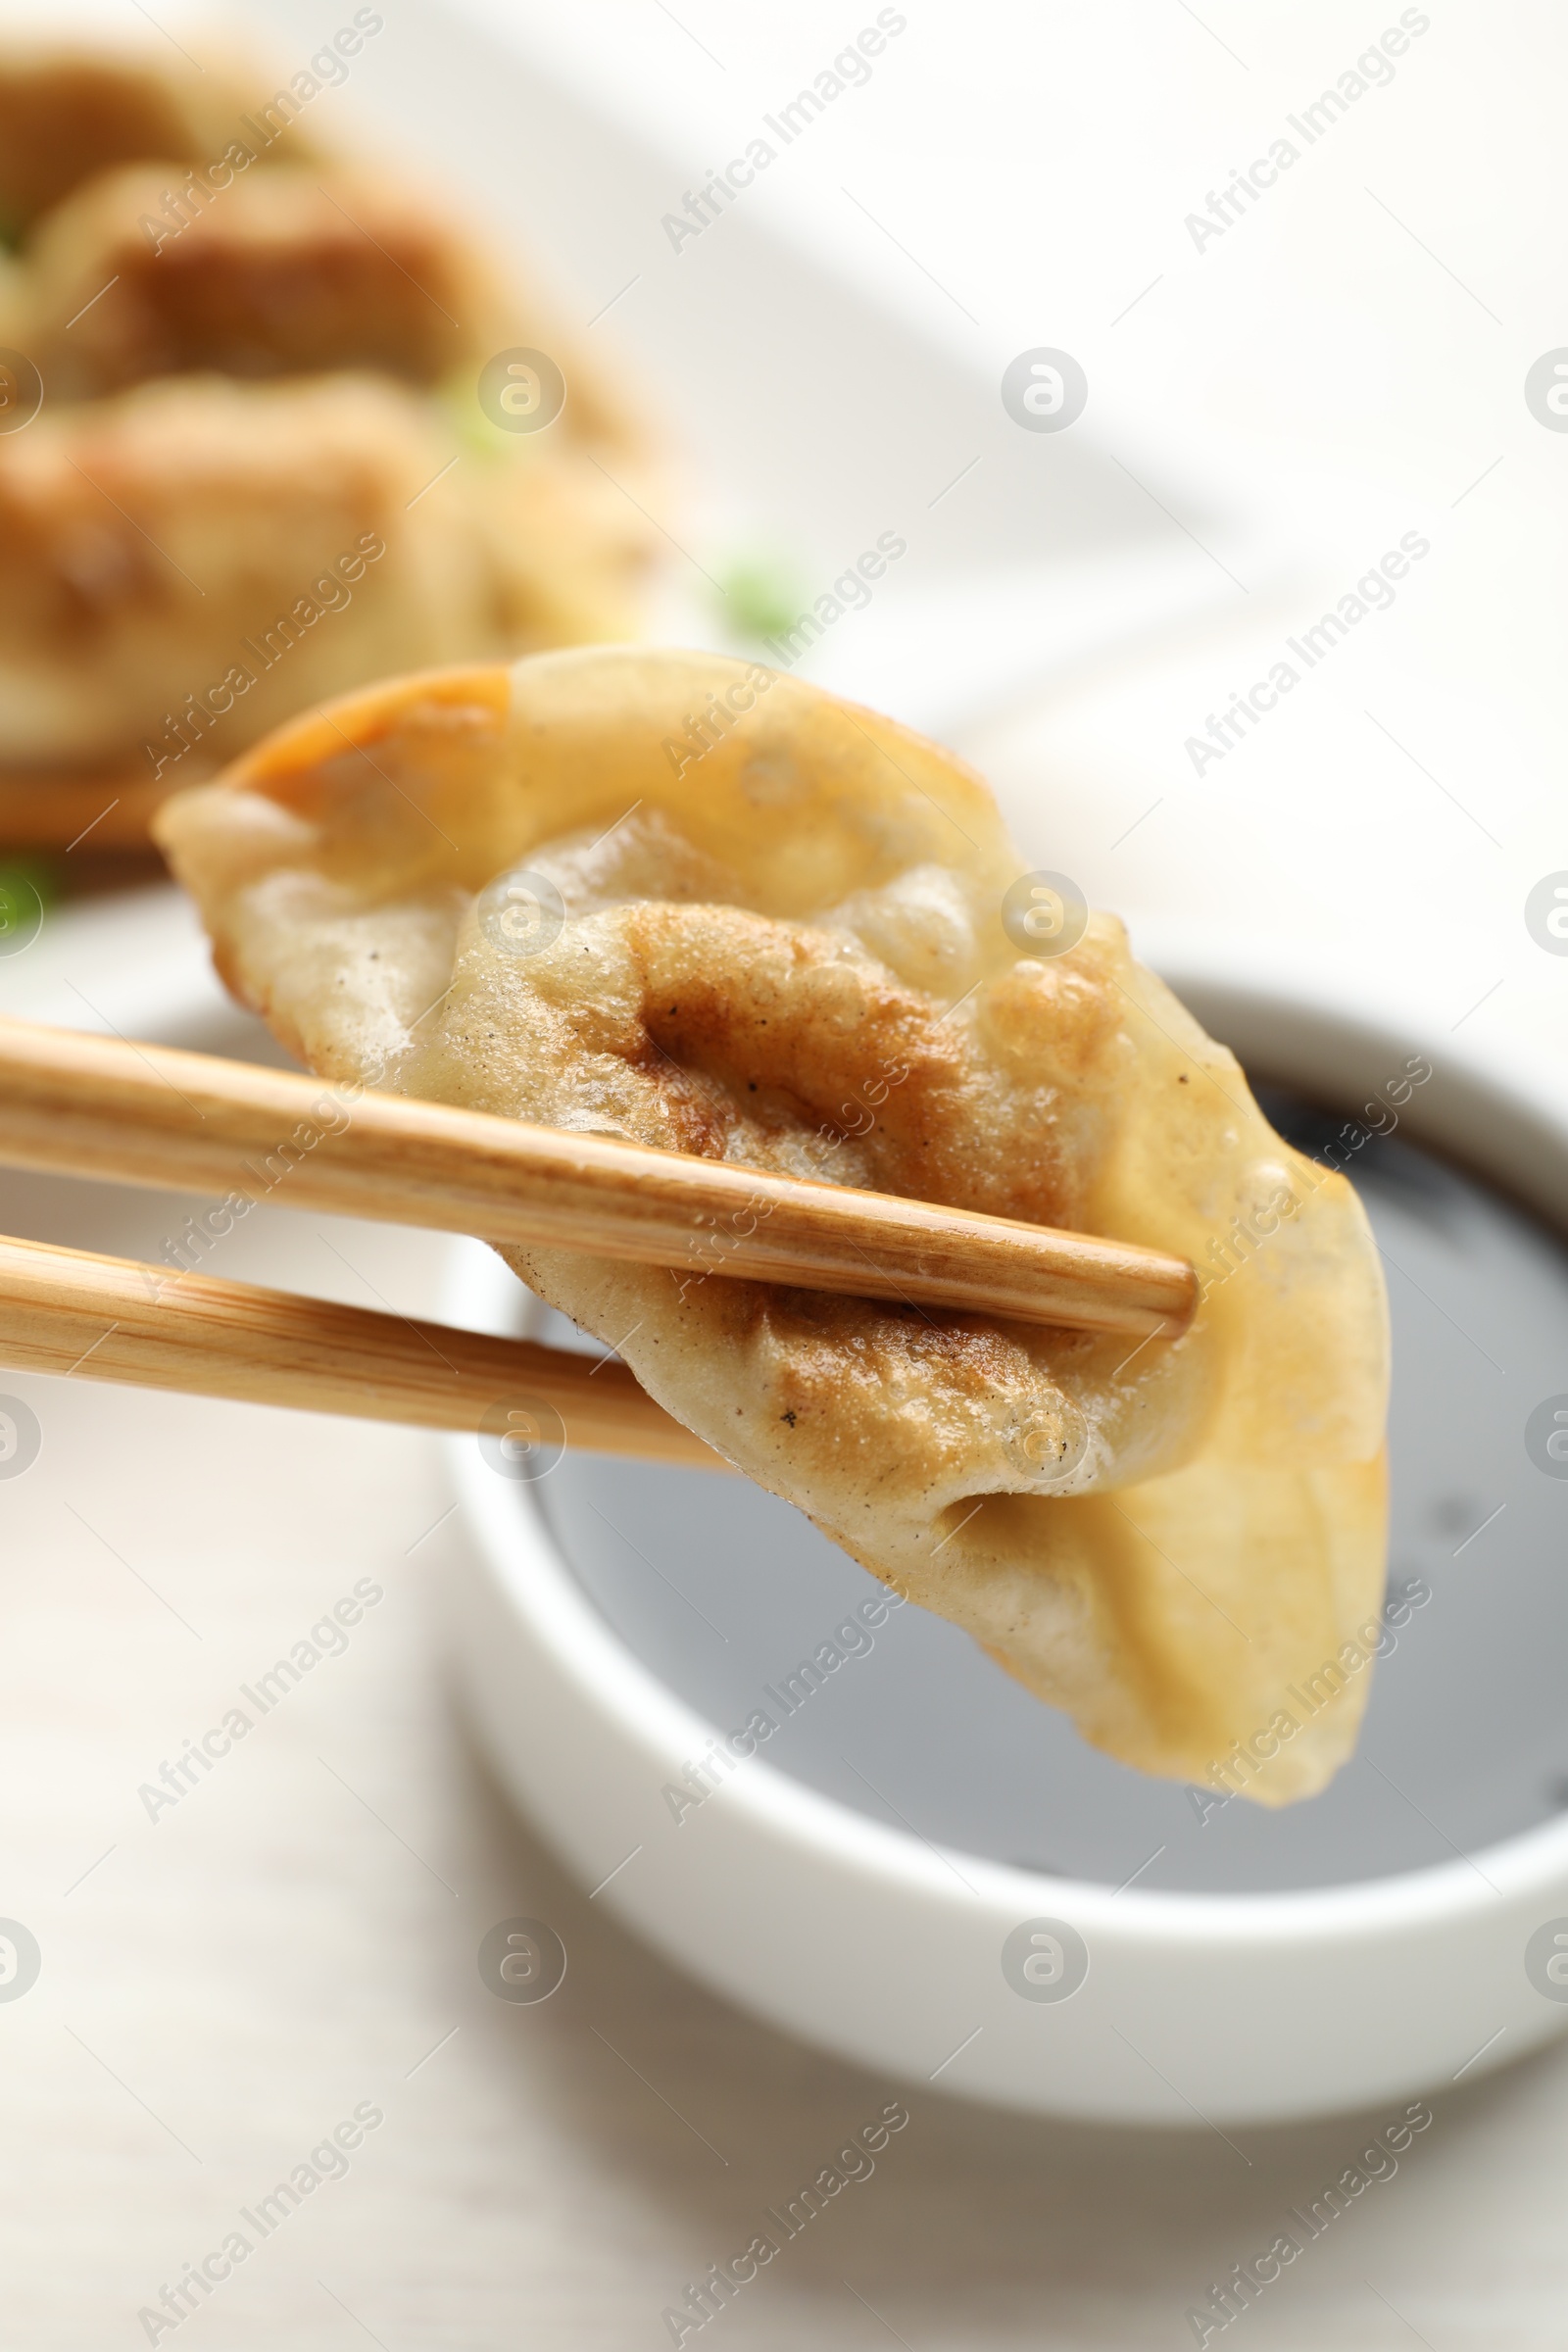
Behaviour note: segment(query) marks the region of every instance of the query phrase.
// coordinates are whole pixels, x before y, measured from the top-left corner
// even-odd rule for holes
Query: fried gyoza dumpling
[[[77,400],[163,374],[212,370],[251,378],[361,368],[428,386],[520,338],[508,330],[501,292],[467,239],[427,191],[369,172],[323,169],[248,170],[198,199],[161,167],[138,166],[95,177],[47,217],[28,247],[30,309],[18,320],[23,344],[54,395]]]
[[[342,371],[382,373],[408,385],[466,393],[475,426],[481,414],[472,398],[476,373],[495,353],[543,340],[568,379],[568,396],[546,444],[493,429],[478,436],[492,450],[538,467],[565,448],[597,448],[608,461],[642,466],[649,456],[648,436],[607,389],[536,295],[521,296],[432,191],[377,172],[318,166],[243,172],[196,199],[157,168],[137,167],[99,175],[47,217],[29,242],[8,314],[54,399],[84,400],[158,376],[215,371],[247,380]]]
[[[66,844],[90,826],[95,849],[142,842],[150,809],[176,785],[210,773],[288,713],[391,670],[633,635],[658,538],[647,513],[650,440],[551,321],[428,192],[373,169],[298,164],[297,100],[239,107],[218,69],[193,114],[195,75],[0,59],[0,126],[33,89],[48,121],[65,122],[76,97],[87,110],[54,193],[0,276],[0,343],[21,352],[42,409],[0,434],[0,846]],[[532,373],[541,429],[515,429],[480,401],[482,371],[543,348],[556,374]],[[26,388],[0,374],[0,397],[22,402]]]
[[[220,158],[237,137],[247,109],[260,110],[269,95],[263,81],[248,82],[237,63],[210,58],[202,64],[172,51],[158,56],[106,52],[101,45],[32,45],[0,49],[0,231],[12,238],[86,180],[102,172],[150,159],[201,168]],[[269,159],[298,161],[313,151],[295,101],[285,92],[276,114],[275,143],[263,148]]]
[[[1021,865],[982,781],[935,747],[802,682],[709,656],[610,650],[403,681],[296,723],[214,785],[170,803],[157,831],[203,911],[227,984],[316,1071],[509,1116],[1115,1237],[1212,1263],[1216,1238],[1231,1251],[1189,1331],[1137,1344],[723,1279],[701,1250],[684,1275],[552,1250],[505,1252],[531,1288],[621,1353],[656,1399],[881,1578],[963,1627],[1096,1743],[1144,1770],[1205,1782],[1222,1766],[1265,1803],[1316,1790],[1351,1748],[1384,1576],[1387,1318],[1378,1262],[1364,1215],[1347,1182],[1298,1157],[1268,1128],[1236,1063],[1130,956],[1120,923],[1098,915],[1067,953],[1020,956],[1002,915]]]
[[[640,517],[592,466],[535,467],[465,443],[439,405],[387,381],[342,375],[262,387],[201,377],[161,380],[109,400],[54,410],[0,444],[0,724],[11,779],[30,775],[46,827],[60,788],[74,779],[78,831],[119,792],[122,809],[94,835],[124,839],[123,817],[145,824],[147,799],[208,772],[282,718],[393,663],[410,666],[581,638],[628,624],[625,585],[644,544]]]

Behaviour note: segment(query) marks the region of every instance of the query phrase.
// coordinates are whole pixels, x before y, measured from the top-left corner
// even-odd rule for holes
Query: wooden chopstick
[[[1197,1303],[1197,1277],[1188,1261],[1132,1245],[552,1129],[161,1047],[7,1020],[0,1023],[0,1162],[41,1169],[467,1233],[495,1242],[555,1247],[664,1266],[697,1278],[714,1274],[985,1313],[1032,1323],[1142,1334],[1182,1329]]]
[[[727,1463],[652,1400],[623,1364],[278,1292],[24,1240],[0,1238],[0,1365],[24,1372],[130,1385],[454,1431],[478,1431],[489,1439],[496,1467],[525,1478],[553,1465],[564,1446],[693,1466],[727,1470]]]

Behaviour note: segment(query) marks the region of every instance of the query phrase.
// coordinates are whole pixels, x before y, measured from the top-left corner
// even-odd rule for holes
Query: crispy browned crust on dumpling
[[[720,1278],[721,1235],[679,1275],[552,1250],[504,1253],[537,1292],[622,1353],[657,1399],[886,1581],[962,1626],[1094,1741],[1140,1768],[1282,1802],[1319,1788],[1352,1746],[1383,1591],[1388,1328],[1379,1264],[1364,1215],[1346,1180],[1299,1157],[1266,1125],[1235,1061],[1130,955],[1120,923],[1099,915],[1068,954],[1021,958],[1000,916],[1020,865],[982,781],[930,744],[799,681],[712,657],[612,650],[398,682],[283,731],[215,785],[169,804],[157,832],[202,908],[224,979],[317,1071],[531,1120],[1109,1235],[1190,1255],[1211,1277],[1190,1331],[1138,1344]],[[487,883],[519,874],[514,920]]]

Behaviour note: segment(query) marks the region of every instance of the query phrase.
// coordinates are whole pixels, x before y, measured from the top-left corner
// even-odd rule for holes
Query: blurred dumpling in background
[[[29,242],[25,307],[18,321],[53,394],[74,400],[114,392],[156,375],[215,370],[252,378],[363,367],[425,388],[439,383],[513,325],[505,296],[465,236],[423,189],[327,166],[282,166],[231,179],[210,199],[195,198],[161,166],[139,165],[102,173],[40,220]]]
[[[644,514],[654,458],[648,436],[590,376],[548,314],[431,191],[365,165],[323,160],[293,100],[239,72],[38,51],[0,57],[0,224],[16,242],[0,275],[0,337],[19,413],[41,380],[42,406],[24,427],[0,434],[0,848],[65,846],[91,823],[95,848],[142,844],[151,811],[169,791],[202,778],[296,710],[389,671],[634,635],[657,536]],[[481,405],[480,375],[501,353],[521,361],[498,382]]]
[[[248,81],[234,64],[211,59],[204,65],[166,53],[151,57],[64,44],[8,46],[0,55],[0,232],[10,244],[20,240],[35,220],[86,180],[118,165],[154,158],[197,167],[220,157],[239,134],[240,119],[257,101]],[[288,115],[278,109],[273,142],[260,147],[258,160],[302,162],[317,154],[293,98]]]

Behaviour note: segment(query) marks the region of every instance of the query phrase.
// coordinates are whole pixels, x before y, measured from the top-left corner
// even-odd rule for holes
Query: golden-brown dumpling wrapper
[[[556,1251],[505,1252],[531,1287],[621,1353],[657,1399],[878,1575],[963,1627],[1100,1745],[1146,1770],[1206,1782],[1242,1742],[1246,1792],[1273,1803],[1318,1788],[1349,1749],[1368,1683],[1355,1638],[1382,1601],[1387,1328],[1379,1261],[1348,1183],[1300,1158],[1267,1127],[1235,1062],[1129,955],[1120,923],[1098,915],[1077,947],[1050,961],[1018,956],[1000,913],[1021,867],[983,783],[936,747],[806,684],[711,657],[612,650],[398,683],[274,737],[219,784],[171,803],[158,833],[203,909],[225,980],[317,1071],[528,1119],[1108,1235],[1187,1254],[1206,1270],[1239,1217],[1267,1234],[1207,1296],[1190,1332],[1138,1344],[710,1278],[700,1250],[688,1277]],[[567,919],[514,939],[486,884],[519,867],[559,892]]]

